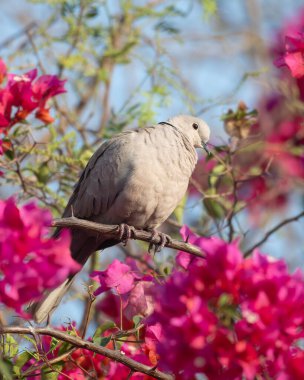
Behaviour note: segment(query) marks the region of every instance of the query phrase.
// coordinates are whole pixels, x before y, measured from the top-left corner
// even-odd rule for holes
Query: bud
[[[36,112],[35,117],[40,120],[46,124],[49,124],[53,122],[54,120],[49,113],[49,109],[43,108],[41,108]]]
[[[255,110],[248,111],[247,105],[242,101],[240,101],[236,111],[229,109],[227,113],[223,117],[225,130],[230,137],[238,140],[247,138],[250,133],[251,128],[257,121],[256,117],[258,112]]]

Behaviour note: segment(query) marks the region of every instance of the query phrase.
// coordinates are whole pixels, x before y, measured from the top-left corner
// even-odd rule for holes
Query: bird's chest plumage
[[[194,149],[187,148],[174,132],[172,135],[164,133],[163,139],[158,139],[154,141],[153,135],[146,135],[141,136],[143,141],[139,139],[130,143],[128,157],[122,168],[128,168],[128,176],[125,182],[124,189],[118,197],[109,211],[108,215],[119,215],[122,220],[107,220],[107,222],[116,223],[126,223],[134,226],[138,228],[153,228],[159,225],[170,216],[186,192],[190,177],[196,162],[196,153]]]

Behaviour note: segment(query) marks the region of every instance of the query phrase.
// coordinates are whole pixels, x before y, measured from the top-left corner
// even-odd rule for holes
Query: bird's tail
[[[33,315],[34,320],[38,323],[41,323],[47,320],[51,314],[57,307],[61,301],[63,297],[70,287],[73,281],[75,275],[73,275],[68,278],[60,285],[56,288],[46,293],[41,300],[34,304],[30,309]]]

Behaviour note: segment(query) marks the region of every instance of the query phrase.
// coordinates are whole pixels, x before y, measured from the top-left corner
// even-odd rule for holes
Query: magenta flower
[[[95,295],[98,295],[112,289],[113,293],[109,293],[105,298],[104,297],[98,306],[104,312],[115,319],[119,315],[118,311],[122,305],[123,311],[124,322],[129,323],[135,315],[139,315],[145,317],[151,314],[153,310],[154,280],[152,276],[141,274],[137,265],[136,261],[128,258],[127,263],[121,263],[119,260],[115,259],[105,271],[95,271],[90,276],[100,283],[100,287],[96,290]]]
[[[41,77],[37,78],[37,80],[33,83],[32,88],[33,93],[35,98],[39,103],[39,108],[45,108],[47,102],[50,98],[54,97],[59,94],[66,92],[64,85],[67,80],[59,80],[57,76],[53,75],[42,75]]]
[[[114,361],[109,361],[109,367],[107,375],[105,376],[105,380],[127,379],[130,371],[127,367],[119,363]],[[141,349],[125,343],[121,346],[121,351],[127,356],[138,362],[153,367],[147,356],[143,353]],[[135,372],[132,376],[132,380],[150,380],[154,379],[151,376],[140,373]]]
[[[11,94],[13,98],[12,104],[18,109],[17,118],[21,119],[25,119],[27,115],[35,109],[38,105],[36,100],[33,96],[32,84],[33,80],[37,77],[37,68],[22,75],[11,74],[13,73],[8,74],[8,80],[7,87]]]
[[[304,75],[304,33],[298,32],[298,35],[294,37],[292,36],[286,36],[285,41],[285,50],[284,55],[278,58],[275,62],[276,66],[280,67],[284,66],[288,67],[291,73],[294,78],[302,78]]]
[[[2,83],[6,76],[7,72],[7,68],[3,60],[0,57],[0,84]]]
[[[10,126],[11,118],[11,112],[13,104],[13,97],[11,93],[8,89],[0,89],[0,132],[4,132],[6,127]]]
[[[24,74],[20,75],[9,73],[7,74],[6,66],[2,60],[0,60],[0,85],[4,79],[7,79],[6,87],[0,89],[0,132],[21,120],[26,119],[28,115],[35,111],[35,117],[46,123],[50,123],[54,120],[49,113],[49,109],[47,105],[48,100],[66,91],[64,87],[66,80],[60,80],[56,75],[44,75],[37,77],[38,73],[36,68]],[[13,108],[11,107],[16,107],[16,111],[12,114]]]
[[[46,210],[39,208],[33,201],[21,207],[17,207],[14,200],[11,198],[5,201],[0,200],[0,302],[13,309],[23,316],[27,316],[22,307],[31,301],[39,298],[44,290],[48,288],[53,288],[60,284],[70,273],[78,272],[80,266],[71,258],[69,249],[70,241],[70,236],[68,231],[64,231],[61,235],[60,239],[56,240],[48,237],[50,232],[49,228],[51,220],[51,214]]]
[[[185,226],[182,231],[184,237],[188,236],[190,242],[200,247],[207,259],[187,259],[188,254],[180,252],[177,261],[182,267],[174,270],[166,283],[156,289],[156,298],[155,311],[148,320],[152,325],[159,324],[162,330],[158,337],[157,349],[160,367],[165,370],[173,372],[176,378],[184,380],[195,378],[195,374],[204,374],[209,379],[246,379],[251,380],[258,378],[300,379],[303,372],[299,363],[304,354],[297,342],[304,336],[304,281],[302,273],[298,271],[289,275],[286,264],[282,261],[273,259],[257,252],[250,258],[244,259],[236,241],[230,244],[216,238],[207,239],[195,235]]]
[[[130,267],[116,259],[109,265],[109,266],[106,270],[102,271],[94,271],[91,275],[95,280],[99,281],[100,287],[96,290],[95,294],[97,295],[102,293],[112,288],[116,290],[118,294],[124,294],[130,291],[133,287],[135,276]]]

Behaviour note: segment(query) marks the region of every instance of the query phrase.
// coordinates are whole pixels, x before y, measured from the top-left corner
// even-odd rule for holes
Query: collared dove
[[[121,133],[103,143],[90,159],[77,184],[64,212],[62,217],[76,216],[76,217],[106,224],[128,225],[140,229],[153,231],[169,217],[183,197],[187,190],[189,180],[197,162],[197,154],[195,148],[203,148],[208,151],[206,144],[210,135],[210,129],[204,121],[196,117],[185,115],[179,115],[153,126]],[[111,239],[85,230],[75,229],[72,233],[71,252],[74,259],[83,265],[93,252],[118,244],[119,240]],[[72,281],[72,276],[61,285],[46,296],[34,307],[34,316],[37,322],[42,322],[59,303]],[[54,235],[59,235],[59,229]]]

